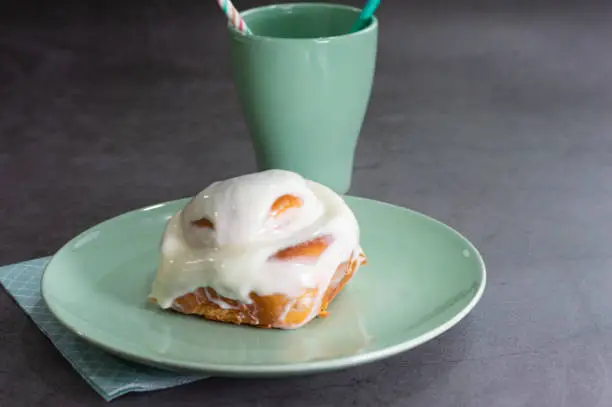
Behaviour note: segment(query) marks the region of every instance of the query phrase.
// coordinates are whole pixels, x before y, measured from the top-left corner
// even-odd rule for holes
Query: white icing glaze
[[[321,184],[306,180],[294,173],[281,170],[269,170],[214,183],[201,192],[188,203],[184,209],[170,218],[162,239],[160,263],[150,296],[163,308],[170,308],[175,299],[201,287],[212,287],[219,295],[245,303],[250,303],[249,293],[261,295],[283,294],[294,299],[309,288],[319,288],[319,296],[313,300],[319,305],[323,294],[338,266],[360,251],[358,224],[352,212],[340,196]],[[270,258],[279,251],[322,236],[331,237],[331,244],[317,260],[305,259],[278,260]],[[303,201],[302,207],[289,209],[277,217],[270,216],[270,210],[276,199],[285,194],[295,195]],[[205,217],[211,221],[215,229],[194,226],[192,222]],[[223,300],[215,300],[221,308],[230,308]],[[305,323],[318,313],[317,305]]]

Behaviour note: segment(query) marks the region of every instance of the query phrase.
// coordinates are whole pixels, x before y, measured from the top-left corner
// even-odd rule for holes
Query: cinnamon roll
[[[198,315],[210,320],[269,328],[293,329],[303,326],[318,316],[326,316],[327,307],[366,260],[359,243],[359,228],[356,218],[341,197],[325,186],[305,179],[295,173],[282,170],[269,170],[213,183],[197,195],[180,211],[169,219],[160,244],[160,262],[149,298],[164,309],[171,309],[181,313]]]

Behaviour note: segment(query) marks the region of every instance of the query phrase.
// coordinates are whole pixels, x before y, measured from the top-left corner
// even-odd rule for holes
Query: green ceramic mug
[[[374,17],[366,27],[355,33],[348,32],[360,13],[359,9],[336,4],[296,3],[255,8],[242,13],[244,20],[254,34],[245,36],[230,26],[231,55],[235,84],[255,150],[257,165],[260,170],[275,168],[294,171],[309,179],[322,183],[343,194],[350,189],[355,149],[370,96],[375,67],[378,25]]]

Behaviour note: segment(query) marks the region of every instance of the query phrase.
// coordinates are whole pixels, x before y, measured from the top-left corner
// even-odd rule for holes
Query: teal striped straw
[[[382,0],[368,0],[366,4],[360,14],[358,18],[353,25],[350,31],[352,33],[360,30],[364,28],[369,21],[373,16],[381,1]]]
[[[243,34],[250,34],[252,33],[237,10],[231,2],[230,0],[217,0],[218,5],[227,17],[230,22],[234,28]]]

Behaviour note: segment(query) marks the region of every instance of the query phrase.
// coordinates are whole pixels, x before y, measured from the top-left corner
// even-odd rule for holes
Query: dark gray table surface
[[[383,0],[377,76],[358,151],[352,193],[402,205],[427,213],[459,229],[481,249],[489,269],[489,285],[480,305],[463,322],[437,339],[397,357],[345,371],[309,377],[272,380],[212,379],[170,390],[125,396],[112,404],[119,406],[348,406],[591,407],[612,405],[612,98],[612,13],[605,3],[466,1],[444,8],[444,1],[424,2]],[[224,23],[213,1],[180,1],[82,2],[60,0],[48,2],[10,2],[0,13],[0,265],[53,253],[64,241],[100,221],[134,208],[193,194],[213,180],[254,170],[254,159],[229,74]],[[105,404],[0,289],[0,406],[72,406]],[[236,1],[242,9],[255,3]]]

